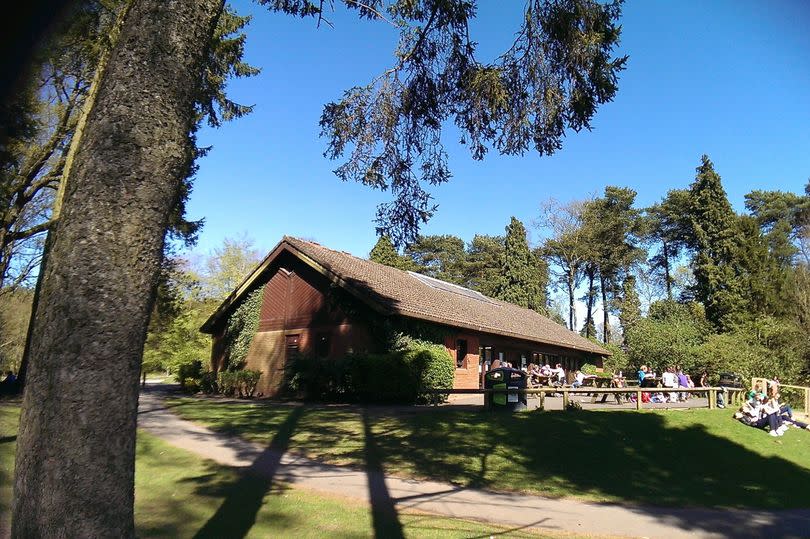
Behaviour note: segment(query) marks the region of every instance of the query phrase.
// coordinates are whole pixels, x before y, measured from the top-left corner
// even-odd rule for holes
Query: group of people
[[[528,374],[529,382],[533,385],[544,385],[544,383],[559,386],[565,385],[566,379],[566,372],[558,362],[553,369],[549,364],[541,365],[530,363],[524,370]]]
[[[777,380],[768,381],[766,388],[759,384],[746,394],[746,401],[734,415],[736,419],[749,426],[768,431],[770,436],[782,436],[791,425],[797,428],[810,430],[810,425],[794,418],[792,408],[788,404],[780,402],[779,384]]]
[[[689,374],[685,373],[680,366],[670,366],[665,369],[660,378],[645,365],[642,365],[638,372],[639,387],[658,387],[660,381],[660,386],[664,388],[675,389],[681,388],[690,389],[694,388],[695,384]],[[686,401],[689,397],[689,393],[685,392],[662,392],[651,395],[644,393],[643,397],[655,402],[681,402]]]

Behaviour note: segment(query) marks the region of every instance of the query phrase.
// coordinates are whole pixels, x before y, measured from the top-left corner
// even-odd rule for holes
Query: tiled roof
[[[487,297],[466,288],[359,258],[347,253],[332,250],[315,243],[285,236],[274,252],[285,244],[307,258],[345,288],[381,311],[481,332],[533,341],[605,355],[609,355],[608,351],[538,313],[503,301]],[[203,328],[213,323],[228,308],[223,304]],[[262,263],[247,280],[246,284],[259,275],[266,264]],[[225,302],[229,304],[238,298],[233,297]],[[244,293],[244,284],[239,290]]]

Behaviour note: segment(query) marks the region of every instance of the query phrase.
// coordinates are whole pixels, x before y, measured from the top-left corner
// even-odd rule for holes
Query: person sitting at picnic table
[[[572,384],[572,388],[577,388],[582,387],[585,379],[592,379],[597,377],[594,375],[587,375],[579,370],[577,370],[575,375],[575,379]]]
[[[674,367],[668,367],[662,374],[662,384],[665,388],[669,388],[673,389],[678,387],[678,381],[674,371]],[[667,393],[665,401],[670,402],[674,402],[678,400],[678,396],[677,393]]]
[[[642,386],[645,378],[648,374],[648,368],[646,365],[642,365],[639,369],[638,374],[637,372],[638,377],[639,385]]]
[[[557,363],[555,368],[551,372],[552,376],[556,379],[555,383],[558,385],[564,385],[566,378],[565,372],[560,363]]]
[[[678,385],[680,388],[684,388],[689,389],[689,381],[687,376],[679,366],[677,374]],[[683,392],[679,394],[679,401],[685,401],[689,398],[689,393]]]

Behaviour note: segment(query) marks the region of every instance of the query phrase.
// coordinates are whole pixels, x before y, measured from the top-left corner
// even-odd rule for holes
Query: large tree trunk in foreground
[[[222,0],[134,0],[108,61],[66,184],[62,211],[54,231],[32,332],[30,355],[17,448],[12,531],[14,537],[134,537],[134,461],[139,369],[167,222],[194,150],[189,135],[194,125],[194,102],[204,55],[222,5]]]

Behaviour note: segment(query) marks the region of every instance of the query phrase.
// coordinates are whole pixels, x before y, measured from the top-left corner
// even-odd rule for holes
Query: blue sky
[[[776,189],[801,192],[810,174],[810,31],[810,4],[799,0],[765,2],[743,1],[683,2],[634,0],[624,6],[621,52],[630,56],[616,99],[598,109],[591,132],[569,133],[562,150],[552,156],[502,157],[491,153],[483,162],[474,161],[451,130],[446,137],[453,180],[432,191],[440,210],[422,232],[428,234],[455,234],[468,241],[476,233],[501,234],[512,215],[526,222],[534,242],[540,234],[531,228],[541,201],[550,197],[565,201],[599,193],[607,184],[633,187],[641,207],[660,200],[669,189],[687,187],[704,152],[709,155],[722,178],[732,204],[741,212],[744,194],[754,189]],[[231,83],[228,95],[240,103],[256,105],[252,114],[215,130],[204,128],[199,135],[200,143],[214,148],[202,161],[189,206],[189,217],[207,219],[196,251],[205,253],[225,239],[247,233],[261,251],[268,251],[285,234],[313,239],[331,248],[366,256],[376,240],[373,221],[376,205],[389,196],[357,184],[340,182],[331,172],[338,164],[322,157],[326,142],[319,137],[318,121],[324,104],[339,98],[345,88],[365,83],[392,64],[397,35],[386,23],[359,21],[354,13],[341,10],[329,17],[335,28],[266,12],[259,6],[241,0],[233,4],[240,14],[254,14],[248,33],[246,60],[263,70],[259,76]],[[479,1],[479,17],[472,27],[481,62],[489,60],[508,46],[516,29],[524,2]]]

